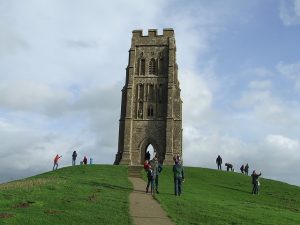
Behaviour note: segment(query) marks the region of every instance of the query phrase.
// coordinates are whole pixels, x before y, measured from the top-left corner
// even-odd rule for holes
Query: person
[[[87,165],[87,158],[88,157],[84,156],[83,163],[85,165]]]
[[[256,194],[258,195],[259,187],[260,183],[259,185],[259,181],[258,179],[261,175],[261,171],[260,174],[256,174],[256,172],[254,169],[252,175],[251,173],[253,187],[252,190],[252,194]]]
[[[58,166],[58,160],[63,156],[60,156],[57,154],[54,159],[53,171],[56,170],[57,170]]]
[[[244,169],[245,175],[248,175],[249,167],[248,163],[247,163]]]
[[[148,150],[145,155],[145,160],[151,161],[150,160],[150,152]]]
[[[76,162],[77,155],[76,151],[73,151],[72,158],[72,165],[75,166]]]
[[[229,163],[225,163],[226,168],[227,166],[227,170],[228,172],[230,168],[231,171],[234,171],[233,165]]]
[[[220,155],[219,154],[216,160],[217,166],[218,166],[218,170],[222,170],[222,166],[221,168],[222,163],[222,159]]]
[[[240,168],[241,173],[244,174],[244,163]]]
[[[94,164],[93,163],[93,158],[90,158],[90,165]]]
[[[155,190],[158,195],[159,193],[158,188],[159,174],[160,174],[162,170],[162,166],[163,165],[159,164],[158,159],[156,154],[155,157],[152,159],[151,164],[151,165],[153,169],[155,185]]]
[[[147,172],[147,176],[148,180],[146,188],[146,193],[148,193],[149,187],[150,185],[151,195],[154,195],[154,172],[152,167],[150,163],[149,163]]]
[[[180,196],[182,192],[182,183],[184,180],[184,172],[183,167],[179,161],[177,160],[176,159],[175,164],[173,167],[174,179],[174,191],[175,196]]]

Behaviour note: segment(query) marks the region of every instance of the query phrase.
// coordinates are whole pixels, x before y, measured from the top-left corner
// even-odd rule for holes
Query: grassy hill
[[[251,194],[252,187],[250,177],[242,174],[208,169],[194,168],[185,168],[185,175],[186,179],[183,185],[183,195],[179,197],[174,196],[171,167],[165,167],[160,178],[160,188],[161,192],[156,197],[162,206],[176,223],[182,225],[192,224],[217,225],[300,225],[300,188],[280,182],[266,179],[260,179],[261,186],[261,190],[258,196]]]
[[[31,224],[51,225],[56,224],[77,225],[94,224],[110,224],[119,225],[132,223],[129,213],[129,195],[132,190],[132,186],[127,178],[127,166],[118,166],[92,165],[94,166],[83,166],[69,167],[25,179],[4,184],[0,184],[0,224],[20,224],[24,225]],[[259,196],[251,196],[251,183],[250,178],[241,174],[217,171],[215,170],[185,167],[186,180],[183,187],[183,194],[180,198],[173,195],[173,180],[171,167],[165,167],[160,177],[160,194],[155,196],[172,219],[178,224],[186,225],[191,224],[220,225],[265,225],[269,224],[284,225],[300,225],[300,188],[298,187],[275,181],[265,179],[261,179],[261,191]],[[148,210],[146,205],[144,210]]]
[[[43,174],[22,180],[0,185],[0,224],[37,225],[35,224],[46,225],[63,224],[67,225],[104,224],[132,224],[129,212],[129,194],[132,190],[132,186],[127,177],[127,166],[105,166],[89,165],[87,166],[80,166],[63,168],[56,171]]]

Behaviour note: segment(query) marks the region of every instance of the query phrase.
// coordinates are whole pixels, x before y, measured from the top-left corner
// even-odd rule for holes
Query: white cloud
[[[282,21],[284,25],[289,26],[296,25],[300,24],[300,1],[298,0],[281,0],[279,8],[279,12],[280,18]]]
[[[286,63],[280,62],[276,67],[280,74],[289,79],[293,81],[294,83],[294,90],[300,93],[300,62],[288,64]]]

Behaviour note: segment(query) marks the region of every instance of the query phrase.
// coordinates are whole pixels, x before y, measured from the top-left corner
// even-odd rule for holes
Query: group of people
[[[248,162],[245,166],[244,163],[240,168],[241,173],[247,175],[248,175],[249,167]]]
[[[54,159],[53,171],[58,169],[58,163],[59,159],[63,156],[61,154],[60,156],[57,154]],[[75,166],[76,165],[77,153],[76,151],[73,151],[72,156],[72,166]],[[82,161],[80,161],[80,165],[87,165],[88,161],[87,157],[85,155]],[[93,160],[94,159],[90,158],[90,164],[93,164]]]
[[[150,187],[150,192],[153,196],[155,192],[156,193],[159,194],[158,186],[159,176],[159,175],[162,171],[162,164],[159,163],[157,154],[154,151],[154,156],[152,160],[150,160],[150,154],[147,150],[145,157],[144,168],[147,174],[147,180],[146,193],[148,193]],[[180,196],[182,192],[182,182],[184,182],[184,172],[182,164],[182,161],[179,155],[175,155],[173,158],[174,162],[173,168],[174,180],[174,192],[175,196]]]
[[[254,169],[251,175],[252,179],[252,183],[253,187],[252,190],[252,194],[258,194],[260,183],[258,178],[261,176],[261,171],[258,175]],[[244,163],[240,168],[241,173],[247,175],[248,175],[249,167],[248,162],[245,166]],[[217,159],[216,157],[216,162],[218,169],[218,170],[222,170],[222,159],[220,155],[218,155]],[[225,163],[226,169],[228,171],[234,171],[233,165],[230,163]]]

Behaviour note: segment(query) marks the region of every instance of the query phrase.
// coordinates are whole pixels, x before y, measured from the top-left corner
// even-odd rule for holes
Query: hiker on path
[[[258,179],[261,175],[261,171],[260,174],[256,174],[256,172],[254,169],[252,175],[251,173],[253,187],[252,190],[252,194],[257,194],[258,196],[259,188],[260,184]]]
[[[228,172],[230,168],[231,171],[234,171],[233,165],[229,163],[225,163],[226,168],[227,166],[227,170]]]
[[[159,193],[158,188],[159,174],[160,174],[162,170],[162,166],[158,161],[158,159],[156,155],[155,156],[151,161],[151,166],[153,169],[155,184],[155,190],[158,195]]]
[[[85,165],[87,165],[87,158],[88,157],[84,156],[83,163]]]
[[[249,167],[248,163],[247,163],[244,170],[246,176],[247,174],[248,176]]]
[[[149,187],[150,185],[151,195],[154,195],[154,172],[152,167],[150,163],[148,165],[147,176],[148,180],[146,188],[146,193],[148,193],[149,189]]]
[[[220,155],[219,154],[216,160],[216,163],[218,167],[218,170],[222,170],[222,166],[221,168],[222,163],[222,159]]]
[[[241,173],[244,174],[244,163],[240,168]]]
[[[76,162],[77,155],[76,151],[73,151],[72,158],[72,166],[75,166]]]
[[[63,156],[60,156],[57,154],[54,159],[53,171],[56,170],[57,170],[58,166],[58,160]]]
[[[175,196],[180,196],[182,192],[182,183],[184,180],[184,172],[183,167],[179,161],[177,160],[176,159],[175,164],[173,167],[174,179],[174,186]]]

